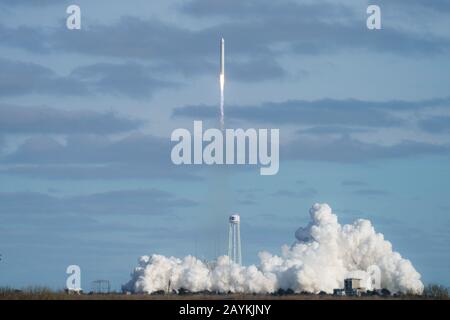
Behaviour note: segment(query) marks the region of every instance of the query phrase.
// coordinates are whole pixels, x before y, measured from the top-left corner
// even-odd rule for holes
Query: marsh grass
[[[63,290],[52,290],[46,287],[37,286],[24,288],[20,290],[9,287],[0,287],[0,300],[351,300],[355,299],[362,300],[421,300],[425,299],[430,300],[440,299],[449,300],[449,289],[443,286],[431,284],[427,286],[424,291],[423,295],[405,294],[384,297],[380,296],[343,297],[324,294],[320,295],[316,294],[286,294],[282,295],[270,294],[244,294],[240,293],[230,294],[154,294],[124,294],[120,293],[100,294],[81,294],[69,293]]]

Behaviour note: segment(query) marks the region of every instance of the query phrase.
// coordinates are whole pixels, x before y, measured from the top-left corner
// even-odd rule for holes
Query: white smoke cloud
[[[265,252],[259,252],[260,265],[240,266],[230,262],[227,256],[220,256],[214,265],[208,265],[193,256],[188,256],[182,259],[160,255],[144,256],[140,258],[139,265],[132,274],[132,279],[122,288],[127,291],[149,293],[157,291],[178,290],[183,288],[193,292],[205,291],[222,292],[270,293],[282,289],[291,289],[297,292],[332,292],[334,288],[342,288],[344,277],[360,277],[367,289],[371,289],[370,268],[377,268],[381,273],[380,286],[394,292],[407,292],[420,293],[424,290],[419,274],[409,260],[402,258],[400,254],[393,251],[391,243],[385,240],[382,234],[376,233],[370,221],[360,219],[349,225],[340,225],[335,214],[327,204],[315,204],[310,210],[311,221],[306,227],[298,229],[295,234],[297,241],[291,246],[283,245],[281,257]]]

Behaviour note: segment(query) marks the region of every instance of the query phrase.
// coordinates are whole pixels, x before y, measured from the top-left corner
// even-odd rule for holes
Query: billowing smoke
[[[385,240],[382,234],[376,233],[370,221],[360,219],[349,225],[340,225],[335,214],[327,204],[315,204],[310,210],[311,222],[305,227],[298,229],[295,234],[297,241],[291,246],[283,245],[281,257],[265,252],[259,252],[260,265],[240,266],[230,262],[227,256],[220,256],[214,264],[207,264],[192,256],[181,259],[159,255],[146,256],[140,257],[139,264],[132,274],[132,279],[122,288],[127,291],[149,293],[157,291],[179,290],[183,288],[193,292],[205,291],[222,292],[272,293],[280,289],[291,289],[297,292],[333,292],[333,288],[342,288],[344,277],[357,277],[363,280],[362,284],[368,289],[379,289],[373,286],[375,276],[373,270],[377,271],[379,275],[378,287],[386,288],[392,292],[401,292],[422,293],[423,287],[419,274],[409,260],[402,258],[400,254],[393,251],[391,243]]]

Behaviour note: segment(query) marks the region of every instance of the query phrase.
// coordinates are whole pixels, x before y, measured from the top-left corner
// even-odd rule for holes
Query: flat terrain
[[[353,297],[341,297],[329,295],[303,295],[299,294],[276,296],[278,295],[263,295],[241,294],[208,295],[198,294],[194,294],[178,295],[174,294],[162,295],[155,295],[135,294],[131,295],[121,294],[80,294],[82,295],[73,294],[46,292],[37,293],[17,292],[10,292],[8,293],[0,293],[0,300],[352,300],[356,299],[361,300],[401,300],[408,299],[419,300],[430,299],[425,297],[408,295],[396,297],[392,296],[388,297],[373,296]]]

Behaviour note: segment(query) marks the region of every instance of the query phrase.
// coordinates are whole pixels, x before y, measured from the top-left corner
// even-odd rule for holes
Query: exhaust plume
[[[182,259],[160,255],[144,256],[139,259],[139,266],[132,272],[130,281],[123,286],[123,290],[142,293],[151,293],[157,291],[176,291],[183,288],[193,292],[205,291],[218,292],[271,293],[281,289],[291,289],[297,292],[305,291],[315,293],[323,291],[331,294],[334,288],[342,288],[344,278],[357,276],[365,281],[367,289],[380,289],[371,288],[369,270],[375,266],[380,272],[380,286],[394,292],[420,293],[424,290],[419,274],[409,260],[405,259],[398,253],[393,251],[391,243],[385,240],[381,233],[377,233],[369,220],[360,219],[349,225],[339,225],[337,217],[327,204],[315,204],[310,210],[311,222],[305,227],[300,228],[295,232],[296,242],[291,246],[283,245],[281,257],[267,252],[259,252],[260,265],[240,266],[230,261],[227,256],[220,256],[214,264],[207,264],[192,256],[188,256]]]

